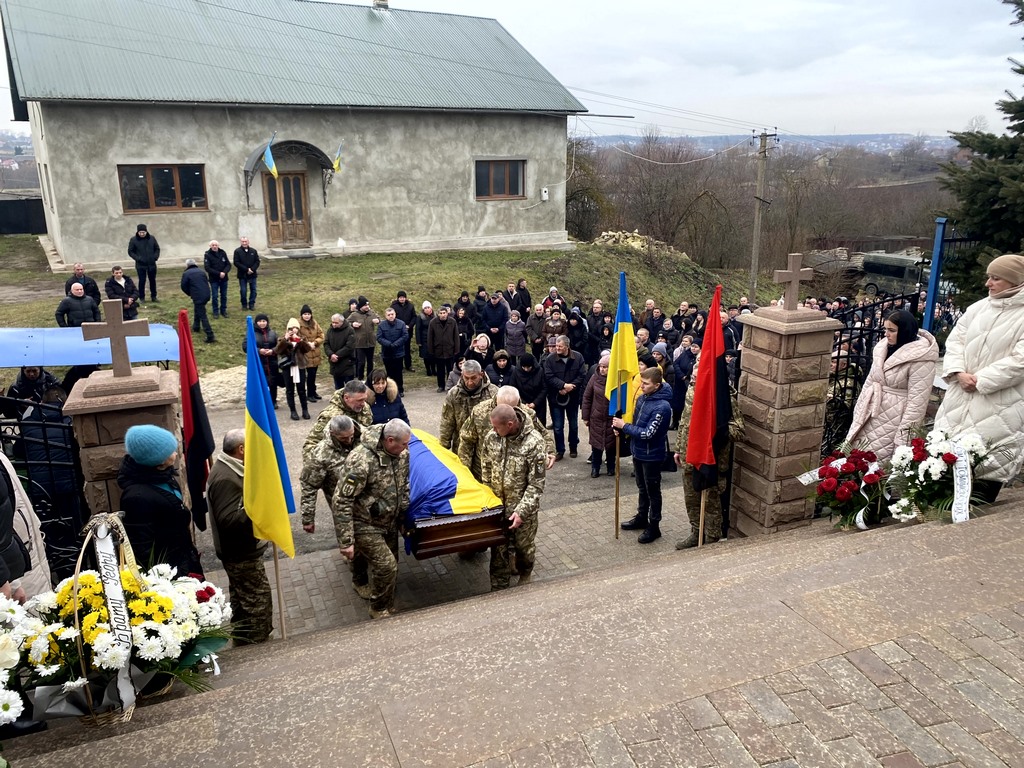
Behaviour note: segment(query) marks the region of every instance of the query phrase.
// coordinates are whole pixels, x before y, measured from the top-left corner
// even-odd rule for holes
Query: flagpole
[[[697,547],[699,548],[702,546],[704,538],[705,516],[705,507],[707,495],[709,489],[705,488],[701,493],[701,499]]]
[[[273,559],[275,574],[275,580],[278,597],[278,605],[281,630],[281,640],[288,640],[285,606],[281,584],[278,552],[278,548],[275,543],[273,546]]]
[[[614,527],[615,540],[619,538],[620,534],[619,522],[620,518],[619,498],[620,486],[620,445],[621,437],[620,433],[616,432],[616,460],[615,483]]]

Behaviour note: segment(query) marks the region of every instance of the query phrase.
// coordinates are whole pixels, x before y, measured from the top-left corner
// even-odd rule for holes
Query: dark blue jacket
[[[633,423],[625,425],[623,431],[631,438],[631,453],[636,460],[647,462],[662,462],[667,456],[667,436],[672,415],[671,411],[672,387],[666,383],[662,383],[661,387],[650,395],[641,395],[637,402],[633,418]]]
[[[208,276],[211,283],[221,281],[220,273],[223,272],[224,276],[223,280],[227,280],[231,271],[231,262],[227,254],[223,249],[218,249],[215,253],[212,249],[208,249],[204,255],[204,268]]]
[[[504,327],[510,316],[509,312],[505,305],[499,301],[496,305],[489,301],[479,310],[481,331],[485,332],[491,328],[498,328],[500,332],[504,332]]]
[[[389,359],[402,358],[405,354],[405,343],[409,336],[408,328],[403,321],[396,319],[393,323],[383,319],[377,327],[377,340],[381,347],[382,358]]]
[[[397,383],[389,378],[385,392],[377,395],[370,386],[370,391],[373,395],[372,402],[368,402],[373,418],[372,424],[384,424],[394,418],[400,419],[408,424],[409,418],[401,397],[398,392]]]
[[[181,291],[190,297],[195,304],[202,304],[208,302],[211,297],[211,290],[209,280],[205,271],[196,265],[186,267],[181,279]]]

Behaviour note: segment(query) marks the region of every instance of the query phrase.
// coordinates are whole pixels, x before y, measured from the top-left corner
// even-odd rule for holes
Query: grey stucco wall
[[[138,223],[145,222],[162,246],[162,261],[177,262],[201,255],[214,237],[232,249],[241,235],[250,237],[255,248],[266,251],[267,239],[261,178],[252,181],[247,211],[242,166],[247,156],[277,130],[277,141],[300,140],[317,146],[332,160],[340,141],[345,143],[341,170],[328,188],[328,203],[324,208],[320,169],[308,160],[278,161],[278,170],[307,170],[312,247],[337,253],[338,238],[345,240],[344,252],[503,247],[555,247],[565,244],[565,117],[523,115],[263,109],[240,107],[43,104],[39,106],[33,132],[38,157],[47,157],[55,214],[51,214],[54,243],[66,265],[78,261],[99,266],[127,260],[126,246]],[[118,188],[118,164],[204,164],[209,211],[124,214]],[[525,200],[475,201],[474,189],[475,159],[526,158]],[[541,202],[541,187],[549,189],[549,201]]]

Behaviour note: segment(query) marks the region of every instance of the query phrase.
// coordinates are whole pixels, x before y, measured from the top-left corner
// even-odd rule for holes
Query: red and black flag
[[[722,286],[718,284],[708,313],[703,347],[700,356],[692,405],[686,455],[686,462],[693,466],[693,488],[698,491],[715,487],[718,481],[717,454],[727,444],[732,410],[728,375],[725,358],[725,349],[723,329],[720,319]]]
[[[197,528],[202,531],[206,529],[207,504],[204,496],[209,467],[209,461],[215,449],[213,436],[201,391],[195,360],[187,310],[180,310],[178,320],[179,360],[182,408],[184,457],[186,473],[186,480],[191,499],[193,519]]]

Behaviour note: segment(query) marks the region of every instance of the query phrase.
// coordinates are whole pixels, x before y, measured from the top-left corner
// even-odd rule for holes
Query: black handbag
[[[666,457],[661,464],[661,470],[663,473],[668,472],[675,472],[679,469],[674,460],[674,453],[672,450],[667,437],[666,438]]]

